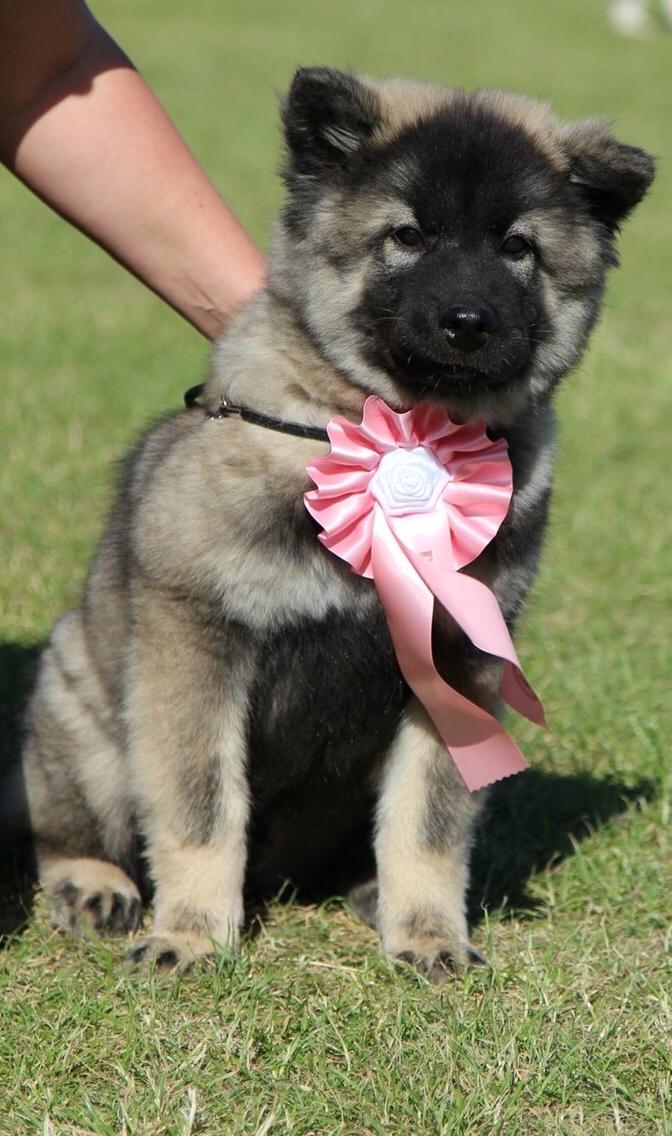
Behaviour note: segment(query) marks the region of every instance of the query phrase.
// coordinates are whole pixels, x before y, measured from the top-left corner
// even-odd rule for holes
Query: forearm
[[[263,283],[264,258],[217,193],[146,84],[116,45],[82,7],[84,17],[73,63],[20,101],[5,97],[0,105],[0,158],[39,196],[108,251],[211,339],[220,332],[238,307]]]

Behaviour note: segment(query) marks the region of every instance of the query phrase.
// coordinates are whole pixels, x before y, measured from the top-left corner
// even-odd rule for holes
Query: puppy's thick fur
[[[400,676],[374,587],[321,547],[303,504],[307,462],[328,446],[188,409],[161,422],[146,435],[127,461],[118,498],[92,567],[81,606],[59,620],[44,656],[30,714],[24,769],[41,875],[54,921],[76,930],[86,923],[101,931],[133,929],[139,920],[138,847],[142,844],[155,890],[153,930],[131,957],[180,964],[212,949],[212,940],[236,945],[243,919],[243,891],[273,891],[286,879],[305,886],[347,861],[360,840],[374,847],[378,883],[366,896],[385,951],[410,960],[433,977],[472,958],[464,912],[470,833],[483,796],[467,792],[422,708],[412,700]],[[374,392],[399,410],[429,399],[461,420],[484,415],[491,435],[506,437],[514,473],[513,505],[496,539],[468,570],[492,587],[511,626],[532,582],[542,540],[551,483],[554,388],[580,357],[596,318],[618,226],[647,190],[654,170],[645,152],[617,142],[598,120],[561,126],[546,107],[519,96],[391,80],[384,83],[320,69],[298,71],[285,104],[287,202],[275,235],[267,286],[217,345],[203,400],[214,411],[222,397],[288,420],[323,426],[336,413],[359,422],[365,397]],[[448,618],[438,615],[434,649],[445,678],[479,704],[497,713],[498,666],[469,646]]]

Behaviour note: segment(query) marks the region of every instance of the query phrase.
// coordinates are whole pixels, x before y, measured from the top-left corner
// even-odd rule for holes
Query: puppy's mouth
[[[390,356],[396,379],[416,390],[421,389],[425,392],[448,393],[459,396],[467,396],[488,390],[494,390],[515,379],[520,372],[504,371],[490,371],[457,362],[453,363],[440,362],[432,358],[412,353],[393,352]]]

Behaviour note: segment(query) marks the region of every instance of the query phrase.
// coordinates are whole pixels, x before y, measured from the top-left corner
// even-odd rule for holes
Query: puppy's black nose
[[[497,318],[492,308],[485,304],[477,305],[466,305],[458,304],[450,307],[443,315],[440,320],[440,325],[444,329],[446,338],[450,346],[464,352],[469,352],[477,350],[485,344],[489,335],[497,329]]]

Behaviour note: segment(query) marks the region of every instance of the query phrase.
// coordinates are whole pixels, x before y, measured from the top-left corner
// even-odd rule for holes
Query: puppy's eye
[[[392,235],[396,242],[406,248],[418,248],[424,244],[424,238],[422,232],[418,229],[412,226],[403,226],[393,230]]]
[[[500,251],[506,256],[515,260],[521,259],[533,251],[531,243],[524,237],[520,235],[511,235],[501,244]]]

